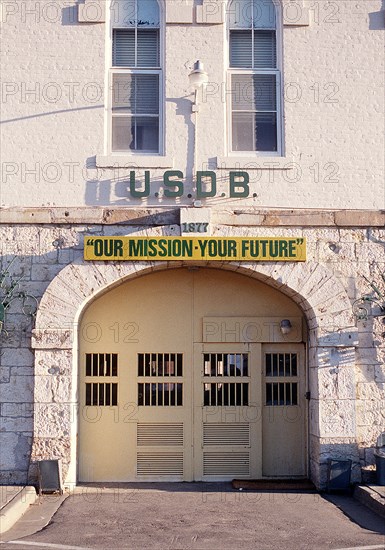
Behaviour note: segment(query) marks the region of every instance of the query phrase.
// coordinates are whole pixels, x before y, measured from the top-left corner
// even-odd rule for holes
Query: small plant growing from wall
[[[10,269],[16,258],[15,256],[5,269],[0,272],[0,333],[7,333],[5,325],[6,325],[6,313],[13,302],[20,302],[22,314],[33,318],[36,314],[38,303],[36,298],[32,295],[22,290],[20,286],[23,276],[18,278],[12,275]]]

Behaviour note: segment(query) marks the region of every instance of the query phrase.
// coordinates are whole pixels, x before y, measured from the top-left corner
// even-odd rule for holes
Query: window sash
[[[159,117],[130,116],[112,116],[112,146],[114,151],[119,152],[152,153],[157,154],[159,151]]]
[[[137,70],[133,71],[112,69],[111,74],[111,116],[110,124],[111,146],[113,152],[121,152],[151,154],[160,154],[161,145],[162,113],[160,107],[161,85],[161,71],[149,71],[145,72]]]
[[[113,73],[112,78],[112,110],[114,114],[120,112],[135,115],[141,114],[144,115],[159,115],[159,79],[160,75],[156,73],[129,73]]]
[[[129,27],[133,28],[139,25],[141,28],[146,27],[160,27],[160,14],[158,0],[111,0],[110,10],[111,18],[114,27]]]
[[[265,154],[278,154],[280,150],[280,137],[281,133],[280,120],[280,75],[278,70],[257,72],[253,71],[231,71],[230,76],[231,102],[229,102],[230,148],[231,152],[257,152]]]
[[[267,69],[275,69],[277,66],[276,43],[276,34],[275,30],[257,30],[253,31],[247,30],[230,30],[230,68]]]
[[[227,11],[228,11],[229,29],[240,28],[252,28],[256,29],[267,28],[276,28],[276,8],[273,0],[233,0],[229,5]]]
[[[149,68],[156,68],[160,67],[160,40],[159,29],[145,29],[127,28],[121,29],[113,28],[112,67],[119,67],[136,68],[140,67]]]

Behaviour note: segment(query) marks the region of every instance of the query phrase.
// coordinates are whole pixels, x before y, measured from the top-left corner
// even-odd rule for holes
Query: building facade
[[[325,2],[271,0],[125,0],[39,1],[9,0],[2,3],[2,153],[0,229],[1,239],[1,425],[0,482],[15,484],[35,481],[38,460],[61,459],[65,482],[179,481],[310,477],[318,488],[326,486],[328,459],[352,461],[352,481],[359,481],[372,466],[375,441],[385,426],[385,248],[383,7],[380,0]]]

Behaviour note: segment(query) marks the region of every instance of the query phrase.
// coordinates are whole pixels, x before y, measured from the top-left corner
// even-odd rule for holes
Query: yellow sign
[[[142,237],[131,238],[127,236],[115,237],[96,237],[86,236],[84,242],[84,260],[109,260],[116,261],[135,260],[164,261],[180,260],[247,261],[306,261],[306,239],[302,238],[237,237],[230,238],[212,237]]]

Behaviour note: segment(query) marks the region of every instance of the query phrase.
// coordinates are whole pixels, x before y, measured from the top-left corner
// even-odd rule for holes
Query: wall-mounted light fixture
[[[289,334],[290,333],[292,329],[292,325],[290,320],[288,319],[282,319],[280,323],[280,329],[283,335]]]
[[[194,101],[192,105],[192,111],[194,112],[198,111],[198,90],[202,87],[206,85],[208,81],[208,75],[203,66],[202,62],[198,60],[194,65],[194,69],[189,75],[189,80],[190,86],[194,91]]]

